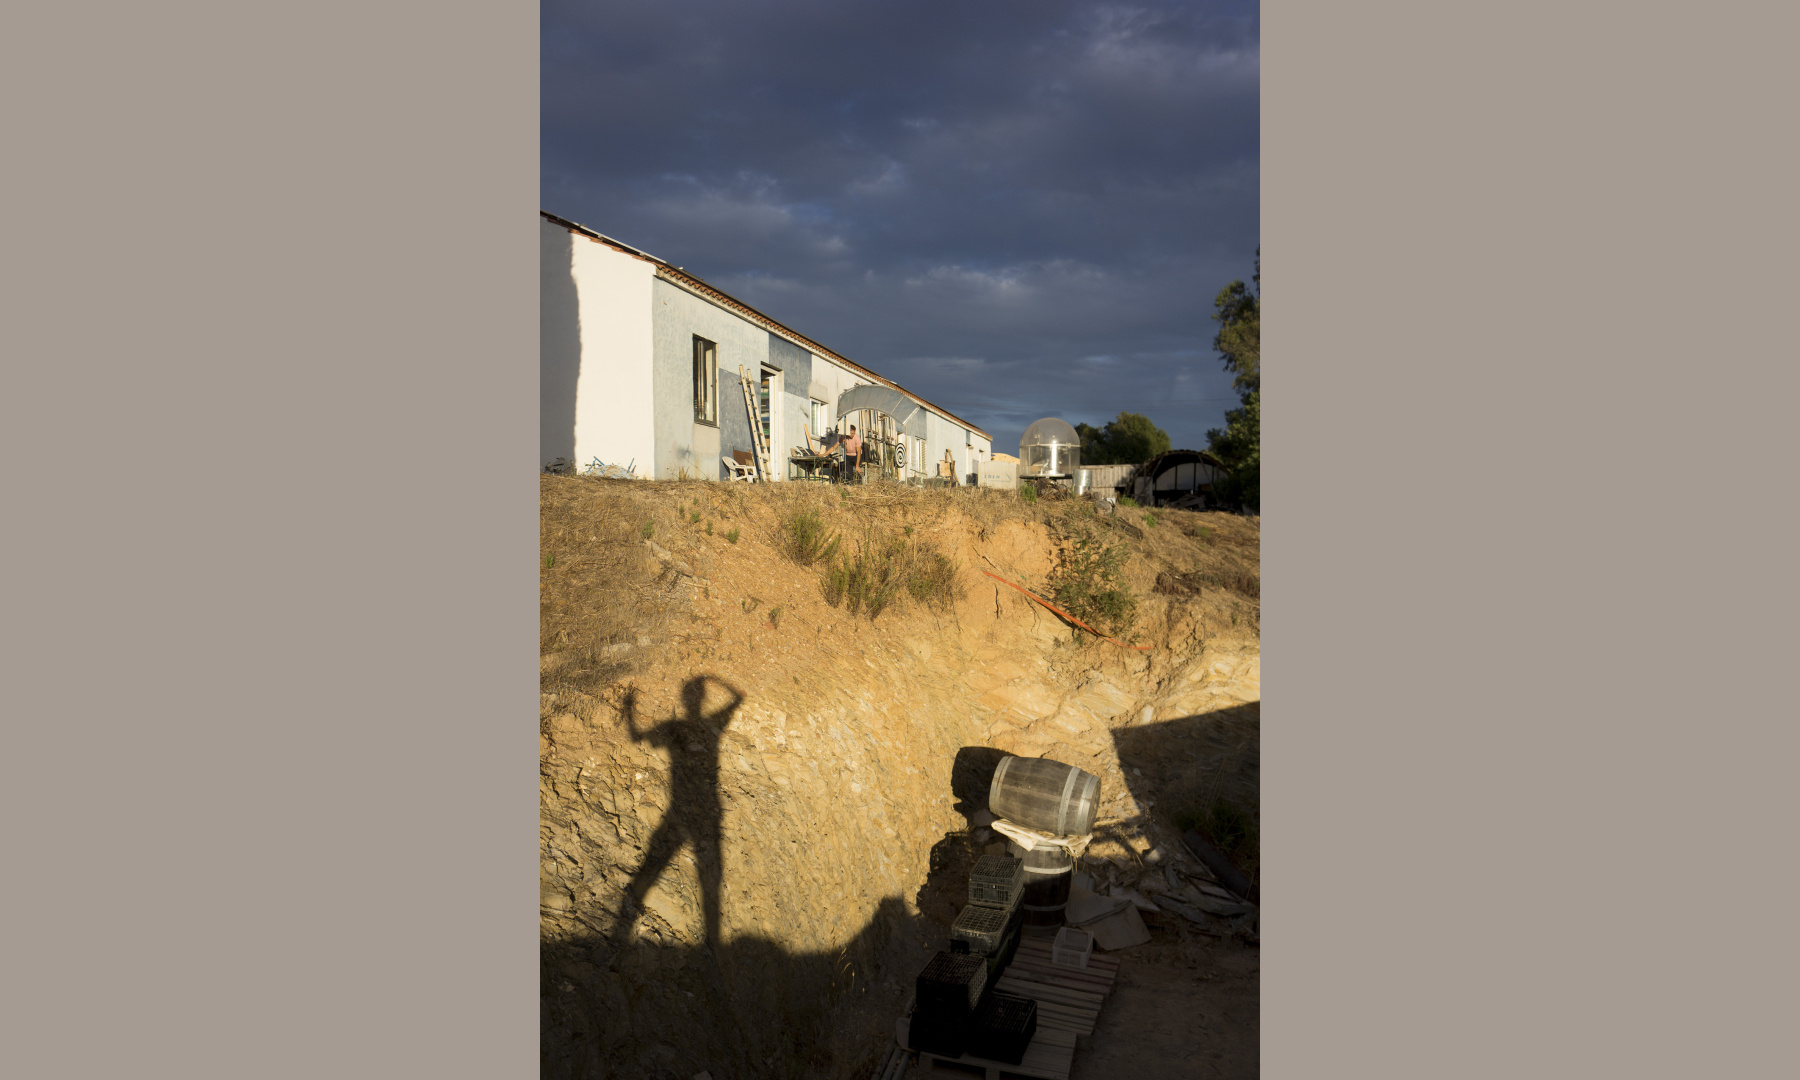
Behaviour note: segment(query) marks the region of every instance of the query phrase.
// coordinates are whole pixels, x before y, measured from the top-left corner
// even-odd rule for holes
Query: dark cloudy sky
[[[1099,4],[1033,0],[737,0],[666,4],[545,0],[542,6],[542,207],[662,257],[991,432],[998,450],[1014,452],[1024,426],[1043,415],[1100,424],[1124,409],[1147,414],[1181,446],[1200,446],[1235,400],[1212,344],[1212,297],[1234,277],[1249,281],[1259,240],[1259,10],[1256,2]]]

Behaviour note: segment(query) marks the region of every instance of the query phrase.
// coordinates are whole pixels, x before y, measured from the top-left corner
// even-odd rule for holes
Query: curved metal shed
[[[1208,452],[1188,449],[1174,449],[1166,452],[1138,466],[1120,488],[1123,493],[1131,495],[1141,503],[1166,504],[1205,492],[1215,482],[1225,477],[1229,471],[1221,460]]]

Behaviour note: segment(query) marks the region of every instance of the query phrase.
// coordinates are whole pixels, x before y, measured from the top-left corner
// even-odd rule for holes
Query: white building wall
[[[609,463],[627,464],[635,460],[637,476],[649,476],[654,454],[651,291],[654,274],[652,264],[579,236],[574,247],[577,286],[582,306],[582,369],[577,385],[576,428],[577,467],[584,467],[596,456]]]
[[[963,439],[963,429],[934,413],[927,412],[926,454],[930,463],[928,476],[939,476],[939,464],[945,461],[945,452],[949,451],[953,462],[952,477],[960,483],[964,468]]]
[[[543,314],[541,423],[567,424],[572,411],[574,463],[578,472],[596,457],[609,464],[636,464],[637,476],[652,476],[655,447],[652,369],[652,265],[540,218],[543,256]],[[554,370],[552,335],[563,336],[572,323],[578,343],[578,361],[571,388],[565,373]],[[556,262],[565,259],[573,291],[558,287]],[[573,409],[563,398],[573,392]]]
[[[980,473],[991,461],[991,440],[977,433],[971,432],[969,441],[973,443],[973,450],[971,456],[971,470],[978,479]]]
[[[639,477],[672,476],[685,466],[691,475],[711,476],[719,471],[722,427],[738,428],[743,410],[736,369],[774,360],[784,371],[776,434],[771,447],[776,474],[784,477],[787,448],[803,443],[808,400],[824,401],[828,425],[838,425],[837,401],[845,391],[873,380],[816,353],[806,357],[804,376],[795,362],[778,360],[766,330],[655,277],[654,265],[541,218],[540,450],[546,464],[558,456],[570,459],[578,472],[596,458],[621,466],[635,462]],[[992,450],[987,439],[928,410],[923,455],[908,447],[907,476],[934,476],[946,450],[951,451],[957,483],[972,483]],[[691,337],[697,333],[719,344],[721,427],[695,424],[692,414]]]
[[[779,418],[779,429],[771,438],[775,480],[786,480],[788,473],[787,459],[794,448],[806,446],[804,432],[809,413],[809,390],[813,360],[809,352],[777,335],[769,334],[769,362],[782,370]]]
[[[808,391],[808,398],[825,401],[828,421],[835,427],[841,419],[837,410],[839,396],[853,387],[871,382],[829,359],[811,354],[811,374]],[[815,437],[824,433],[815,431]]]
[[[656,478],[669,479],[683,474],[704,479],[724,479],[721,457],[729,457],[733,450],[752,450],[752,437],[740,380],[740,369],[746,369],[753,381],[770,357],[769,332],[739,315],[666,280],[655,281],[651,307],[656,354],[655,371],[657,394],[655,410]],[[716,345],[718,416],[715,425],[698,421],[694,417],[693,339],[697,335]],[[771,446],[773,469],[785,474],[785,452],[778,444]]]
[[[573,276],[573,235],[540,219],[540,411],[539,426],[540,442],[539,463],[542,468],[573,464],[574,454],[575,385],[578,377],[581,357],[578,295]]]

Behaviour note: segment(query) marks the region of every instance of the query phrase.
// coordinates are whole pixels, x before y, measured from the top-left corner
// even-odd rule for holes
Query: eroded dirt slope
[[[864,1076],[883,1050],[918,966],[943,942],[968,859],[993,840],[968,827],[983,792],[972,789],[968,764],[986,752],[1055,757],[1100,775],[1106,802],[1085,869],[1098,883],[1172,892],[1200,870],[1175,841],[1175,817],[1223,793],[1255,811],[1258,679],[1256,523],[1227,515],[1125,510],[1107,520],[1077,501],[1025,503],[1012,493],[631,482],[543,477],[542,897],[544,1076]],[[872,620],[825,602],[819,568],[797,566],[782,552],[782,519],[811,509],[855,546],[878,533],[937,548],[957,562],[960,597],[933,605],[902,599]],[[979,570],[1039,588],[1082,530],[1127,548],[1126,583],[1138,599],[1137,652],[1097,642]],[[1163,915],[1143,962],[1196,973],[1242,943],[1232,929]]]

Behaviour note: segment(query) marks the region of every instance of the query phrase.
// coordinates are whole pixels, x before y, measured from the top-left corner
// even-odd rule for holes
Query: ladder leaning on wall
[[[752,439],[752,448],[759,481],[770,482],[772,478],[769,464],[770,454],[766,437],[763,431],[755,397],[745,368],[740,365],[740,386],[743,394],[747,417]]]

